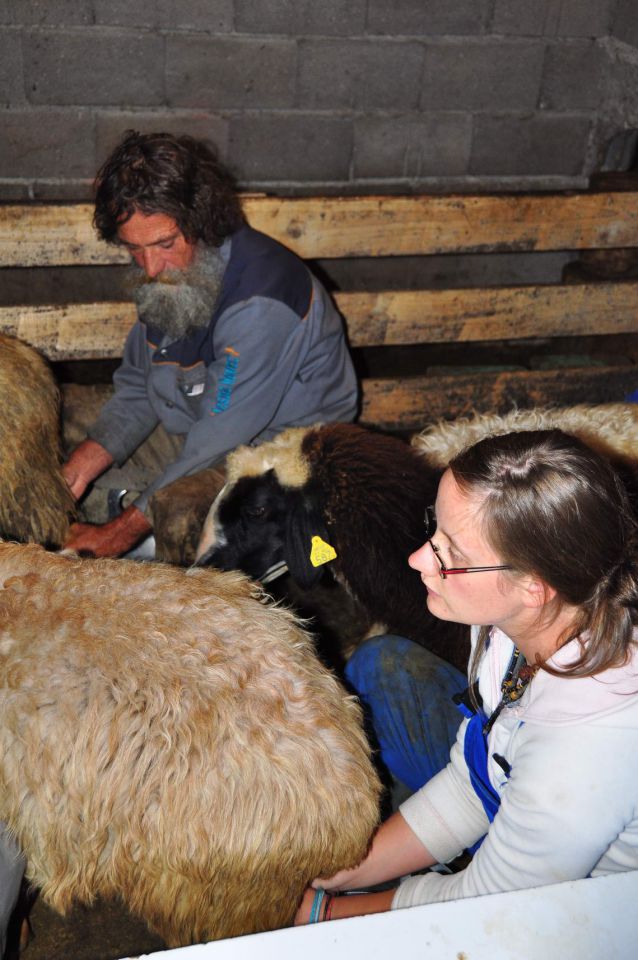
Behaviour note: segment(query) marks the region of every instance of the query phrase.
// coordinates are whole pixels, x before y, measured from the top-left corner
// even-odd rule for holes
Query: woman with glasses
[[[364,644],[351,659],[347,673],[371,712],[382,755],[393,773],[418,788],[378,830],[367,858],[356,868],[315,882],[302,901],[296,920],[301,923],[529,887],[638,868],[638,604],[637,528],[622,483],[609,464],[575,438],[556,430],[515,433],[483,440],[456,457],[442,477],[433,511],[428,511],[426,541],[408,560],[420,573],[429,610],[442,619],[472,625],[472,652],[467,693],[456,698],[463,717],[446,766],[433,771],[435,750],[418,742],[433,738],[432,728],[419,719],[439,698],[426,651],[399,638],[381,637]],[[422,870],[455,860],[465,849],[474,852],[470,863],[458,873]],[[383,891],[335,897],[338,892],[364,889],[386,883]],[[445,740],[447,724],[440,724],[433,734]],[[415,784],[418,769],[426,774]]]

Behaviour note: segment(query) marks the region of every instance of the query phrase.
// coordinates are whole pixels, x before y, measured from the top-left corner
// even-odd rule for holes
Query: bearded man
[[[357,403],[356,379],[346,345],[342,321],[324,288],[295,254],[245,223],[232,177],[207,145],[190,137],[128,132],[97,174],[94,224],[102,239],[126,247],[134,263],[133,293],[139,316],[126,341],[122,363],[114,376],[115,393],[62,469],[75,499],[81,498],[95,478],[124,464],[159,423],[178,440],[175,456],[119,515],[105,524],[75,523],[65,547],[99,556],[120,556],[153,533],[153,497],[173,484],[178,492],[183,479],[207,470],[207,506],[223,482],[223,471],[216,470],[230,450],[241,444],[259,444],[289,427],[355,418]]]

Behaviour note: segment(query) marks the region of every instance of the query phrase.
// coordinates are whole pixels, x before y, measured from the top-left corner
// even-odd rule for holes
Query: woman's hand
[[[330,878],[317,878],[311,886],[331,891],[351,890],[370,887],[393,880],[405,875],[432,865],[437,861],[418,839],[401,814],[397,812],[381,825],[375,835],[370,849],[365,859],[356,867],[340,871]]]
[[[329,878],[318,878],[313,881],[311,885],[313,889],[317,889],[322,888],[330,892],[334,892],[359,888],[364,885],[360,881],[360,877],[361,869],[366,867],[368,857],[363,862],[356,867],[339,871],[333,876]]]
[[[305,892],[294,919],[295,925],[308,924],[316,889],[324,889],[329,893],[370,887],[386,882],[431,865],[436,861],[415,835],[398,811],[381,825],[374,837],[368,856],[356,867],[342,870],[329,878],[316,878]],[[335,897],[330,906],[330,919],[361,915],[390,909],[395,890],[391,889],[380,892]]]

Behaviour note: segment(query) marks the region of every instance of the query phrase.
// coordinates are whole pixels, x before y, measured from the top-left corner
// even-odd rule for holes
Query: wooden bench
[[[535,284],[463,289],[385,289],[378,291],[337,290],[334,297],[346,321],[354,356],[374,347],[389,358],[387,372],[378,373],[378,350],[375,376],[366,376],[363,362],[361,422],[410,431],[440,417],[455,417],[473,410],[500,410],[548,403],[601,402],[620,400],[638,385],[638,339],[638,279],[616,282]],[[245,195],[244,206],[249,223],[289,246],[306,259],[426,257],[439,254],[560,251],[578,251],[638,247],[638,191],[559,194],[304,198]],[[0,267],[79,267],[123,264],[129,260],[126,252],[98,241],[91,225],[92,209],[88,204],[24,204],[0,204]],[[0,306],[0,329],[32,344],[53,362],[111,360],[120,357],[125,336],[135,317],[132,303],[106,302]],[[519,358],[538,344],[560,344],[558,361],[548,369],[486,369],[485,362],[476,368],[476,350],[484,359],[505,346],[519,345]],[[397,375],[392,348],[407,347],[423,366],[410,376]],[[453,371],[431,360],[453,346],[461,360]],[[592,359],[582,364],[584,352]]]

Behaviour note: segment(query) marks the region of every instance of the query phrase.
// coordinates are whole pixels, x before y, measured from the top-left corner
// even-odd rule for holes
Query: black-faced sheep
[[[28,875],[50,905],[63,912],[73,903],[118,896],[172,946],[289,925],[305,886],[311,879],[357,863],[363,857],[377,820],[379,785],[361,727],[359,706],[317,660],[309,640],[290,613],[266,603],[255,585],[240,575],[118,560],[82,560],[51,554],[36,546],[0,543],[0,816],[14,832],[28,859]]]
[[[2,452],[2,469],[0,473],[0,538],[59,545],[64,541],[70,520],[75,511],[74,501],[59,469],[60,457],[59,395],[52,373],[44,360],[35,350],[16,339],[0,334],[0,395],[3,401],[3,411],[0,420],[0,448]]]
[[[270,569],[285,562],[294,580],[305,589],[313,585],[322,574],[325,561],[369,614],[391,631],[414,639],[465,671],[468,662],[469,630],[434,618],[428,611],[420,575],[408,566],[408,555],[424,542],[424,510],[435,498],[441,470],[432,468],[402,440],[341,422],[319,427],[290,429],[262,446],[237,448],[227,459],[228,481],[208,513],[198,548],[198,562],[227,570],[238,569],[261,581]]]

